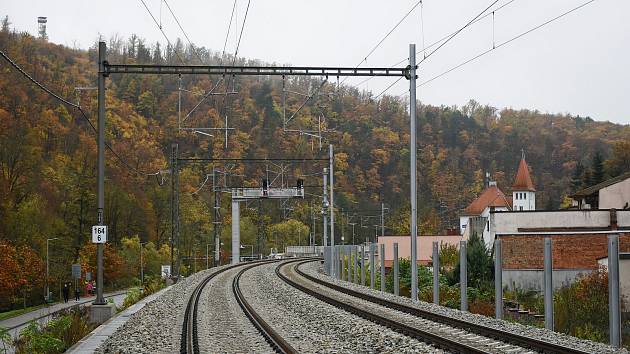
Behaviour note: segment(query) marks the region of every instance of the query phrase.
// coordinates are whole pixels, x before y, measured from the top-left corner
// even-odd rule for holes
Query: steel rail
[[[493,338],[497,340],[544,353],[579,354],[587,354],[588,352],[576,349],[514,333],[442,315],[395,302],[389,301],[379,297],[360,292],[319,279],[305,273],[298,267],[311,261],[303,261],[295,267],[296,273],[310,281],[339,292],[392,309],[418,317],[437,322],[453,327],[458,328],[486,337]]]
[[[285,282],[295,288],[305,293],[331,305],[365,319],[388,328],[394,331],[402,334],[453,352],[462,353],[492,353],[453,340],[418,328],[409,326],[358,307],[345,303],[300,284],[290,279],[281,272],[280,269],[300,261],[293,261],[280,264],[275,269],[276,275]],[[311,261],[305,261],[293,266],[297,274],[297,266]]]
[[[220,274],[240,266],[245,266],[244,262],[239,264],[231,265],[214,272],[201,281],[195,288],[189,298],[184,314],[180,344],[180,353],[192,353],[197,354],[201,352],[199,348],[198,339],[197,317],[199,300],[202,292],[206,285],[214,278]],[[267,263],[270,261],[264,261],[262,262],[255,262],[258,263]]]
[[[239,271],[233,280],[232,287],[234,295],[239,305],[252,324],[254,325],[276,353],[292,354],[297,352],[289,343],[260,316],[247,301],[241,292],[240,283],[240,278],[243,273],[250,269],[267,263],[261,263],[248,266]]]

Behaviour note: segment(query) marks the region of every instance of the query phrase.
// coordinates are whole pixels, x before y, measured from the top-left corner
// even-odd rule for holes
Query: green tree
[[[620,140],[614,144],[611,157],[604,163],[607,171],[610,176],[614,177],[626,172],[630,172],[630,140]]]
[[[139,97],[137,107],[138,112],[142,114],[147,117],[154,118],[154,112],[156,104],[156,99],[151,91],[144,91]]]
[[[473,233],[470,237],[467,243],[467,279],[469,287],[480,288],[487,286],[487,283],[493,279],[493,259],[483,240],[477,233]],[[455,284],[459,283],[460,275],[460,264],[458,260],[457,265],[449,276],[449,284]]]
[[[592,165],[592,184],[599,184],[605,180],[604,161],[603,157],[598,150],[593,156]]]
[[[310,228],[299,220],[291,219],[270,226],[267,234],[269,235],[269,244],[276,248],[282,252],[285,246],[304,245],[308,245],[308,236],[310,232]]]
[[[581,162],[577,162],[575,169],[570,182],[571,188],[571,192],[575,192],[583,188],[584,186],[584,177],[585,169]]]

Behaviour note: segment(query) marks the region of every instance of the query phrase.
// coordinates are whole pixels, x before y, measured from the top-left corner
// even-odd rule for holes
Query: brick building
[[[527,211],[501,212],[490,213],[490,237],[502,240],[503,274],[503,285],[512,288],[542,290],[544,257],[543,242],[546,237],[550,237],[552,241],[554,288],[572,282],[578,274],[591,272],[599,268],[598,260],[607,256],[607,238],[610,233],[620,234],[620,252],[630,252],[630,210],[594,210]]]

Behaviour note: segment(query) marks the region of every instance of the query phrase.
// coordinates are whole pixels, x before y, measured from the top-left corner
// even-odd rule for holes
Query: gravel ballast
[[[277,277],[274,270],[278,264],[268,264],[246,271],[241,278],[241,289],[245,297],[255,310],[299,352],[308,353],[441,353],[444,352],[424,343],[363,319],[318,300],[290,286]]]
[[[200,281],[209,275],[227,266],[222,266],[193,274],[174,285],[131,317],[128,322],[118,329],[107,339],[103,343],[96,352],[101,353],[174,353],[180,351],[180,339],[184,312],[190,295]]]
[[[592,353],[628,353],[627,349],[616,349],[611,346],[604,344],[577,338],[561,333],[551,331],[544,329],[496,319],[480,315],[462,311],[420,301],[416,303],[409,298],[386,293],[346,281],[339,280],[324,274],[320,262],[311,262],[300,266],[300,269],[307,274],[328,282],[346,287],[356,291],[375,296],[391,301],[410,306],[434,313],[447,316],[458,319],[521,335],[525,335],[530,337]]]
[[[272,349],[246,316],[238,304],[233,293],[232,286],[235,275],[244,268],[238,267],[220,274],[210,281],[201,294],[198,317],[199,345],[201,353],[273,353]]]

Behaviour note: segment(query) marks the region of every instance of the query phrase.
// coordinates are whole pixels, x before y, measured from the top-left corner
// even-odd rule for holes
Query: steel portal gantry
[[[416,138],[416,71],[415,44],[409,44],[409,65],[403,68],[313,67],[252,66],[198,65],[153,65],[131,64],[110,64],[106,59],[106,43],[100,40],[98,58],[99,65],[98,78],[98,128],[97,148],[98,160],[97,193],[97,220],[100,225],[106,223],[103,219],[104,201],[104,178],[105,170],[104,162],[105,98],[105,78],[112,74],[174,74],[179,75],[190,74],[219,75],[281,76],[368,77],[405,77],[410,82],[410,104],[409,108],[410,122],[410,183],[411,217],[410,223],[412,287],[411,296],[413,301],[417,301],[417,252],[416,248],[417,222]],[[103,271],[103,245],[99,243],[97,254],[97,282],[102,285]],[[103,286],[99,286],[95,304],[103,303],[102,292]],[[331,205],[331,215],[334,219],[333,209],[335,205]],[[331,173],[330,180],[334,182]]]
[[[405,77],[409,80],[411,70],[410,66],[402,68],[384,68],[380,67],[364,68],[338,67],[297,67],[265,66],[236,66],[214,65],[165,65],[143,64],[110,64],[105,60],[101,74],[107,76],[111,74],[174,74],[178,75],[189,74],[219,75],[226,76],[237,76],[241,75],[256,76],[313,76],[336,77],[340,76],[349,77],[353,76],[362,77],[371,77],[375,76],[386,77]]]

